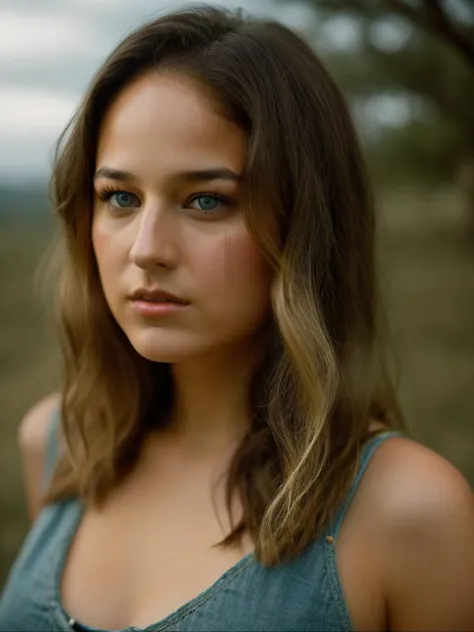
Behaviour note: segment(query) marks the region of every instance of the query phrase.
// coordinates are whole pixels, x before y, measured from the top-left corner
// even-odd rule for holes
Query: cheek
[[[247,309],[254,307],[260,311],[263,305],[269,304],[270,281],[271,281],[270,267],[260,250],[246,230],[243,229],[226,235],[200,258],[200,274],[205,281],[208,289],[225,310],[223,302],[232,309],[234,304],[238,303],[242,306],[243,301],[247,301]]]

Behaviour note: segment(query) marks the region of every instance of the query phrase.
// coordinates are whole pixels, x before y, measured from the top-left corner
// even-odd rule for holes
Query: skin
[[[171,364],[177,392],[173,428],[184,440],[211,450],[239,437],[249,422],[247,398],[248,360],[247,343],[269,309],[270,269],[246,227],[238,204],[239,180],[246,162],[247,138],[243,130],[223,116],[215,105],[190,80],[166,75],[155,75],[142,78],[125,89],[107,113],[98,143],[93,226],[93,243],[104,293],[113,315],[138,353],[149,359]],[[163,317],[144,317],[135,312],[128,297],[136,288],[159,286],[191,303],[181,313]],[[236,178],[227,177],[195,179],[182,175],[189,172],[224,169],[236,174]],[[214,201],[215,210],[201,211],[204,198],[191,199],[201,192],[227,197],[229,202]],[[132,174],[122,181],[101,175],[106,167]],[[128,193],[116,194],[106,202],[100,199],[101,191],[111,186]]]
[[[130,477],[114,490],[101,510],[88,509],[74,538],[62,578],[61,595],[66,611],[87,625],[108,629],[149,626],[202,592],[254,546],[245,537],[240,550],[211,547],[229,531],[221,492],[216,501],[223,525],[217,523],[209,489],[217,471],[225,468],[234,446],[248,426],[250,412],[246,398],[248,367],[247,342],[269,309],[270,271],[243,222],[237,205],[209,217],[201,217],[189,197],[202,190],[238,198],[238,181],[218,180],[196,184],[176,179],[180,171],[219,167],[242,173],[247,155],[245,134],[225,118],[191,80],[161,75],[143,78],[128,87],[110,109],[101,130],[97,161],[98,170],[106,166],[135,174],[124,182],[97,177],[93,227],[93,241],[104,291],[114,316],[137,351],[149,359],[170,362],[177,387],[177,404],[170,432],[148,437],[143,455]],[[355,630],[474,630],[474,506],[472,492],[458,470],[434,452],[407,438],[386,440],[372,458],[334,544],[344,596]],[[127,298],[130,292],[146,284],[156,284],[188,300],[191,306],[180,314],[154,320],[136,315]],[[134,203],[123,212],[98,199],[102,188],[111,184],[129,193]]]
[[[468,483],[452,464],[426,447],[406,438],[393,438],[382,444],[373,457],[343,523],[336,545],[339,570],[350,613],[356,629],[367,630],[417,631],[469,631],[474,629],[474,497]]]

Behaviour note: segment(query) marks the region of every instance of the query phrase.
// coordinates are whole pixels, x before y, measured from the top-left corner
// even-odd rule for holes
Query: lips
[[[153,303],[174,303],[182,305],[188,304],[188,302],[169,292],[159,289],[152,289],[140,288],[132,293],[130,298],[134,301],[143,301]]]

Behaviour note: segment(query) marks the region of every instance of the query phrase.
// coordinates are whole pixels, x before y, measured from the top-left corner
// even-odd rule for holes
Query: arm
[[[41,487],[48,434],[53,412],[59,404],[60,398],[59,393],[54,393],[43,399],[28,411],[20,423],[18,431],[18,442],[27,502],[30,519],[34,521],[40,507],[41,495]]]
[[[419,445],[412,443],[398,448],[403,454],[403,468],[397,467],[398,477],[386,488],[389,499],[386,504],[384,532],[385,561],[383,565],[389,629],[395,631],[448,631],[453,632],[474,630],[474,497],[468,484],[457,469],[438,455]]]

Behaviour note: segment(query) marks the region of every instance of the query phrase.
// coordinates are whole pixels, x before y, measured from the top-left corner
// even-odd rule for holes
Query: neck
[[[171,366],[174,385],[174,405],[169,428],[171,434],[178,441],[191,447],[192,451],[209,454],[222,452],[235,446],[241,441],[251,422],[251,411],[249,399],[249,360],[236,351],[225,353],[221,350],[219,353],[191,359]]]

